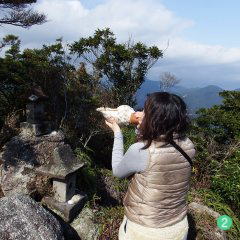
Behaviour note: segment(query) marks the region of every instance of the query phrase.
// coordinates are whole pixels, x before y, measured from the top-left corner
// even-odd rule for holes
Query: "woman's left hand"
[[[144,112],[143,111],[141,112],[135,112],[135,117],[136,117],[138,121],[137,130],[139,128],[142,122],[142,120],[144,116]]]
[[[114,133],[119,132],[121,132],[121,130],[115,118],[111,117],[112,118],[107,118],[105,121],[106,125],[112,129]]]

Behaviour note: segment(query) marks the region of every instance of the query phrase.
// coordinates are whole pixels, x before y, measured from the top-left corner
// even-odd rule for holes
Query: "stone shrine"
[[[40,86],[34,86],[36,87],[32,88],[30,96],[28,98],[28,103],[26,106],[26,122],[22,122],[20,125],[21,131],[24,135],[28,134],[38,136],[49,133],[51,130],[51,124],[49,121],[45,121],[45,114],[44,103],[48,98],[43,92]]]
[[[36,199],[42,200],[43,204],[55,211],[66,221],[71,221],[83,206],[86,195],[76,190],[76,172],[84,166],[83,162],[75,157],[70,145],[64,143],[65,137],[62,131],[51,131],[51,123],[46,121],[44,107],[47,97],[42,91],[40,87],[35,87],[32,92],[29,98],[29,102],[26,107],[27,111],[26,122],[21,123],[21,133],[13,138],[4,145],[3,150],[0,154],[0,160],[3,164],[0,165],[0,183],[4,196],[10,196],[16,193],[21,193],[29,195]]]
[[[76,173],[79,169],[83,167],[84,163],[78,161],[75,157],[69,145],[64,145],[58,147],[54,149],[52,161],[48,164],[40,167],[36,169],[37,172],[47,176],[51,177],[53,181],[53,197],[47,196],[43,198],[42,202],[54,211],[55,209],[64,219],[64,220],[68,222],[72,220],[83,206],[84,201],[86,197],[85,193],[80,193],[76,194]]]

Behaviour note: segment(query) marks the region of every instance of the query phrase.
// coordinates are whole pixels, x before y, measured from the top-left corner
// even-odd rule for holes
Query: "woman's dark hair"
[[[184,101],[177,95],[166,92],[156,92],[149,95],[145,103],[144,108],[144,116],[141,124],[139,127],[139,131],[138,140],[147,141],[147,144],[141,149],[147,149],[151,145],[152,141],[164,141],[169,144],[173,139],[173,134],[177,134],[177,138],[181,139],[185,137],[185,133],[189,126],[190,121],[187,114],[186,105]]]

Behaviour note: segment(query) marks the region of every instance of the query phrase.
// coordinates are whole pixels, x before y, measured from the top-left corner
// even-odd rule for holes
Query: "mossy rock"
[[[204,206],[211,210],[210,216],[211,215],[215,212],[214,217],[215,217],[214,224],[215,228],[217,226],[216,219],[221,215],[227,215],[231,217],[233,221],[233,223],[232,227],[228,230],[224,232],[227,236],[227,240],[233,240],[240,239],[240,222],[236,212],[232,210],[230,206],[225,203],[223,198],[218,194],[209,189],[193,189],[189,192],[188,197],[188,201],[189,205],[194,202]],[[202,231],[199,231],[199,235],[200,233]],[[199,238],[202,239],[204,238]]]
[[[193,202],[189,204],[188,218],[189,224],[189,229],[188,240],[226,240],[226,233],[218,228],[217,225],[217,218],[221,215],[206,206],[202,205],[198,203]]]
[[[80,213],[71,224],[71,227],[75,229],[75,230],[78,234],[81,240],[97,240],[99,235],[99,233],[100,225],[96,223],[95,218],[94,210],[90,209],[89,207],[85,206]]]

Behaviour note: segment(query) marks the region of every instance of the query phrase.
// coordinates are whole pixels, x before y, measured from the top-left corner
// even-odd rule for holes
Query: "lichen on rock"
[[[0,160],[2,163],[0,166],[1,178],[1,182],[2,190],[5,196],[9,196],[15,193],[22,193],[30,195],[37,193],[42,194],[51,194],[51,192],[46,192],[46,189],[51,190],[49,186],[50,178],[45,177],[40,174],[37,174],[35,170],[36,168],[49,163],[53,157],[53,153],[55,148],[64,145],[64,134],[60,131],[55,134],[51,134],[40,136],[20,135],[13,137],[10,141],[6,143],[0,156]],[[41,179],[41,181],[35,181]]]
[[[10,197],[4,197],[0,199],[0,220],[1,224],[0,233],[0,240],[17,240],[21,239],[28,240],[64,240],[63,232],[61,226],[57,220],[47,211],[38,203],[29,197],[25,195],[21,194],[17,194]]]
[[[98,223],[97,225],[94,220],[94,215],[95,217],[93,210],[87,207],[84,207],[79,215],[75,219],[71,224],[71,225],[76,231],[82,240],[97,240],[99,235],[99,231],[100,227]]]

